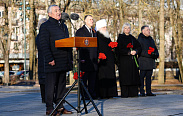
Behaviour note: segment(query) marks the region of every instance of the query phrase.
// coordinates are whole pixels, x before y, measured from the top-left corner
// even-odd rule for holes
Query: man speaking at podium
[[[40,47],[43,52],[44,56],[44,61],[45,68],[44,70],[46,74],[45,86],[46,100],[46,115],[52,114],[51,113],[54,108],[52,103],[58,104],[59,102],[63,97],[65,93],[66,87],[66,72],[72,69],[72,48],[56,48],[55,45],[55,40],[63,39],[69,37],[67,26],[65,25],[63,20],[61,20],[61,15],[60,8],[56,5],[50,5],[48,9],[49,20],[42,24],[39,31],[40,35],[39,39],[41,47]],[[57,115],[64,114],[71,114],[72,112],[65,109],[63,105],[63,103],[61,103],[58,107],[56,116]]]
[[[96,80],[98,67],[97,64],[97,47],[81,47],[80,50],[80,61],[81,59],[80,67],[81,71],[85,72],[84,76],[82,78],[85,85],[88,89],[89,92],[93,99],[96,99],[96,93],[95,89],[96,85]],[[93,17],[90,15],[86,15],[84,18],[85,25],[76,31],[76,37],[96,37],[96,32],[92,29],[93,23]],[[85,92],[85,98],[86,100],[89,99],[89,98]]]

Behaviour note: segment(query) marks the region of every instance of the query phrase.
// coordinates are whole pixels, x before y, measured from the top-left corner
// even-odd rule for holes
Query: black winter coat
[[[35,40],[37,46],[38,52],[38,74],[39,84],[45,84],[45,79],[44,66],[44,58],[43,53],[40,48],[39,35],[39,33],[36,38],[36,42]]]
[[[97,47],[84,47],[80,48],[80,58],[81,60],[85,60],[85,62],[84,63],[80,63],[80,67],[81,71],[97,71],[98,69],[97,62],[98,64],[98,56]],[[92,35],[85,26],[84,24],[83,27],[82,27],[76,31],[76,32],[75,36],[78,37],[92,37]],[[96,32],[93,30],[92,29],[93,37],[96,37]]]
[[[55,45],[55,41],[58,40],[66,38],[70,37],[69,36],[69,35],[67,27],[64,23],[65,22],[61,21],[62,23],[63,24],[59,24],[57,20],[53,18],[49,17],[49,20],[42,24],[40,28],[39,34],[40,36],[39,40],[41,45],[41,49],[43,52],[43,53],[45,60],[44,64],[45,66],[45,73],[52,72],[64,71],[68,71],[72,69],[72,48],[56,48]],[[55,61],[55,65],[53,66],[49,65],[49,61],[50,62],[54,60]]]
[[[119,74],[120,84],[121,86],[126,85],[131,85],[136,86],[140,85],[140,82],[139,71],[135,62],[134,56],[130,54],[131,52],[130,48],[127,48],[127,46],[130,42],[133,46],[133,50],[136,50],[137,54],[135,56],[137,61],[138,61],[137,56],[141,51],[141,47],[139,42],[137,41],[135,37],[131,35],[119,34],[118,41],[117,39],[118,45],[118,46],[116,50],[116,53],[118,57],[119,61]]]
[[[141,45],[142,49],[142,51],[140,55],[138,61],[139,59],[139,66],[140,70],[151,70],[155,69],[155,59],[152,58],[151,55],[148,54],[149,47],[151,47],[155,49],[154,53],[155,52],[159,57],[159,54],[156,46],[154,42],[154,41],[151,36],[147,37],[141,33],[140,33],[138,37],[138,40]]]
[[[43,55],[44,57],[43,53],[40,48],[39,35],[39,33],[36,38],[36,43],[38,51],[38,73],[44,73],[44,58]]]
[[[116,97],[117,95],[117,88],[115,72],[115,59],[114,52],[113,52],[111,47],[110,47],[107,45],[111,42],[110,38],[103,37],[105,36],[99,32],[97,32],[98,49],[99,53],[104,53],[106,55],[106,59],[104,60],[100,60],[99,65],[98,85],[99,87],[98,89],[99,93],[99,97],[104,98]]]

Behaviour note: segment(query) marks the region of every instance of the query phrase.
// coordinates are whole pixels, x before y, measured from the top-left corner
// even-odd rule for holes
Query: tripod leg
[[[79,81],[80,83],[80,78],[78,78],[77,82],[78,80],[78,94],[77,92],[78,96],[78,111],[77,112],[79,116],[81,114],[80,107],[80,85]]]
[[[80,80],[80,82],[85,91],[90,99],[90,100],[92,103],[99,116],[103,116],[102,115],[95,104],[91,96],[87,90],[83,82]]]
[[[85,100],[83,87],[79,87],[81,88],[81,95],[83,99],[83,102],[86,115],[88,113],[87,109],[86,105],[87,107]]]
[[[77,80],[75,80],[75,81],[67,92],[64,96],[59,102],[51,113],[50,116],[53,114],[58,107],[65,99],[70,92],[74,87],[77,82]]]

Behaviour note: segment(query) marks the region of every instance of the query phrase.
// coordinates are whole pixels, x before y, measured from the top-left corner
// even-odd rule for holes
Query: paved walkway
[[[102,115],[105,116],[183,116],[183,95],[179,94],[180,92],[176,93],[178,94],[173,94],[170,90],[169,92],[165,92],[155,93],[158,94],[156,97],[148,97],[126,98],[121,98],[119,97],[111,99],[94,100],[94,101]],[[39,91],[39,87],[20,87],[22,86],[8,87],[0,86],[0,116],[45,116],[45,104],[41,103],[41,99]],[[77,105],[77,94],[71,92],[67,98],[68,103],[69,102],[76,107]],[[97,116],[97,114],[93,106],[90,104],[88,107],[88,114],[83,113],[80,115],[89,116]],[[77,112],[73,109],[67,104],[64,104],[66,108],[73,111],[75,113],[67,116],[77,116]]]

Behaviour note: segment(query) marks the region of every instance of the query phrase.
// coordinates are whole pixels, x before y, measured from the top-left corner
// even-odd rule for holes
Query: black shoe
[[[146,96],[156,96],[156,94],[151,93],[147,93]]]
[[[146,97],[145,93],[141,93],[143,94],[140,94],[140,97]]]

